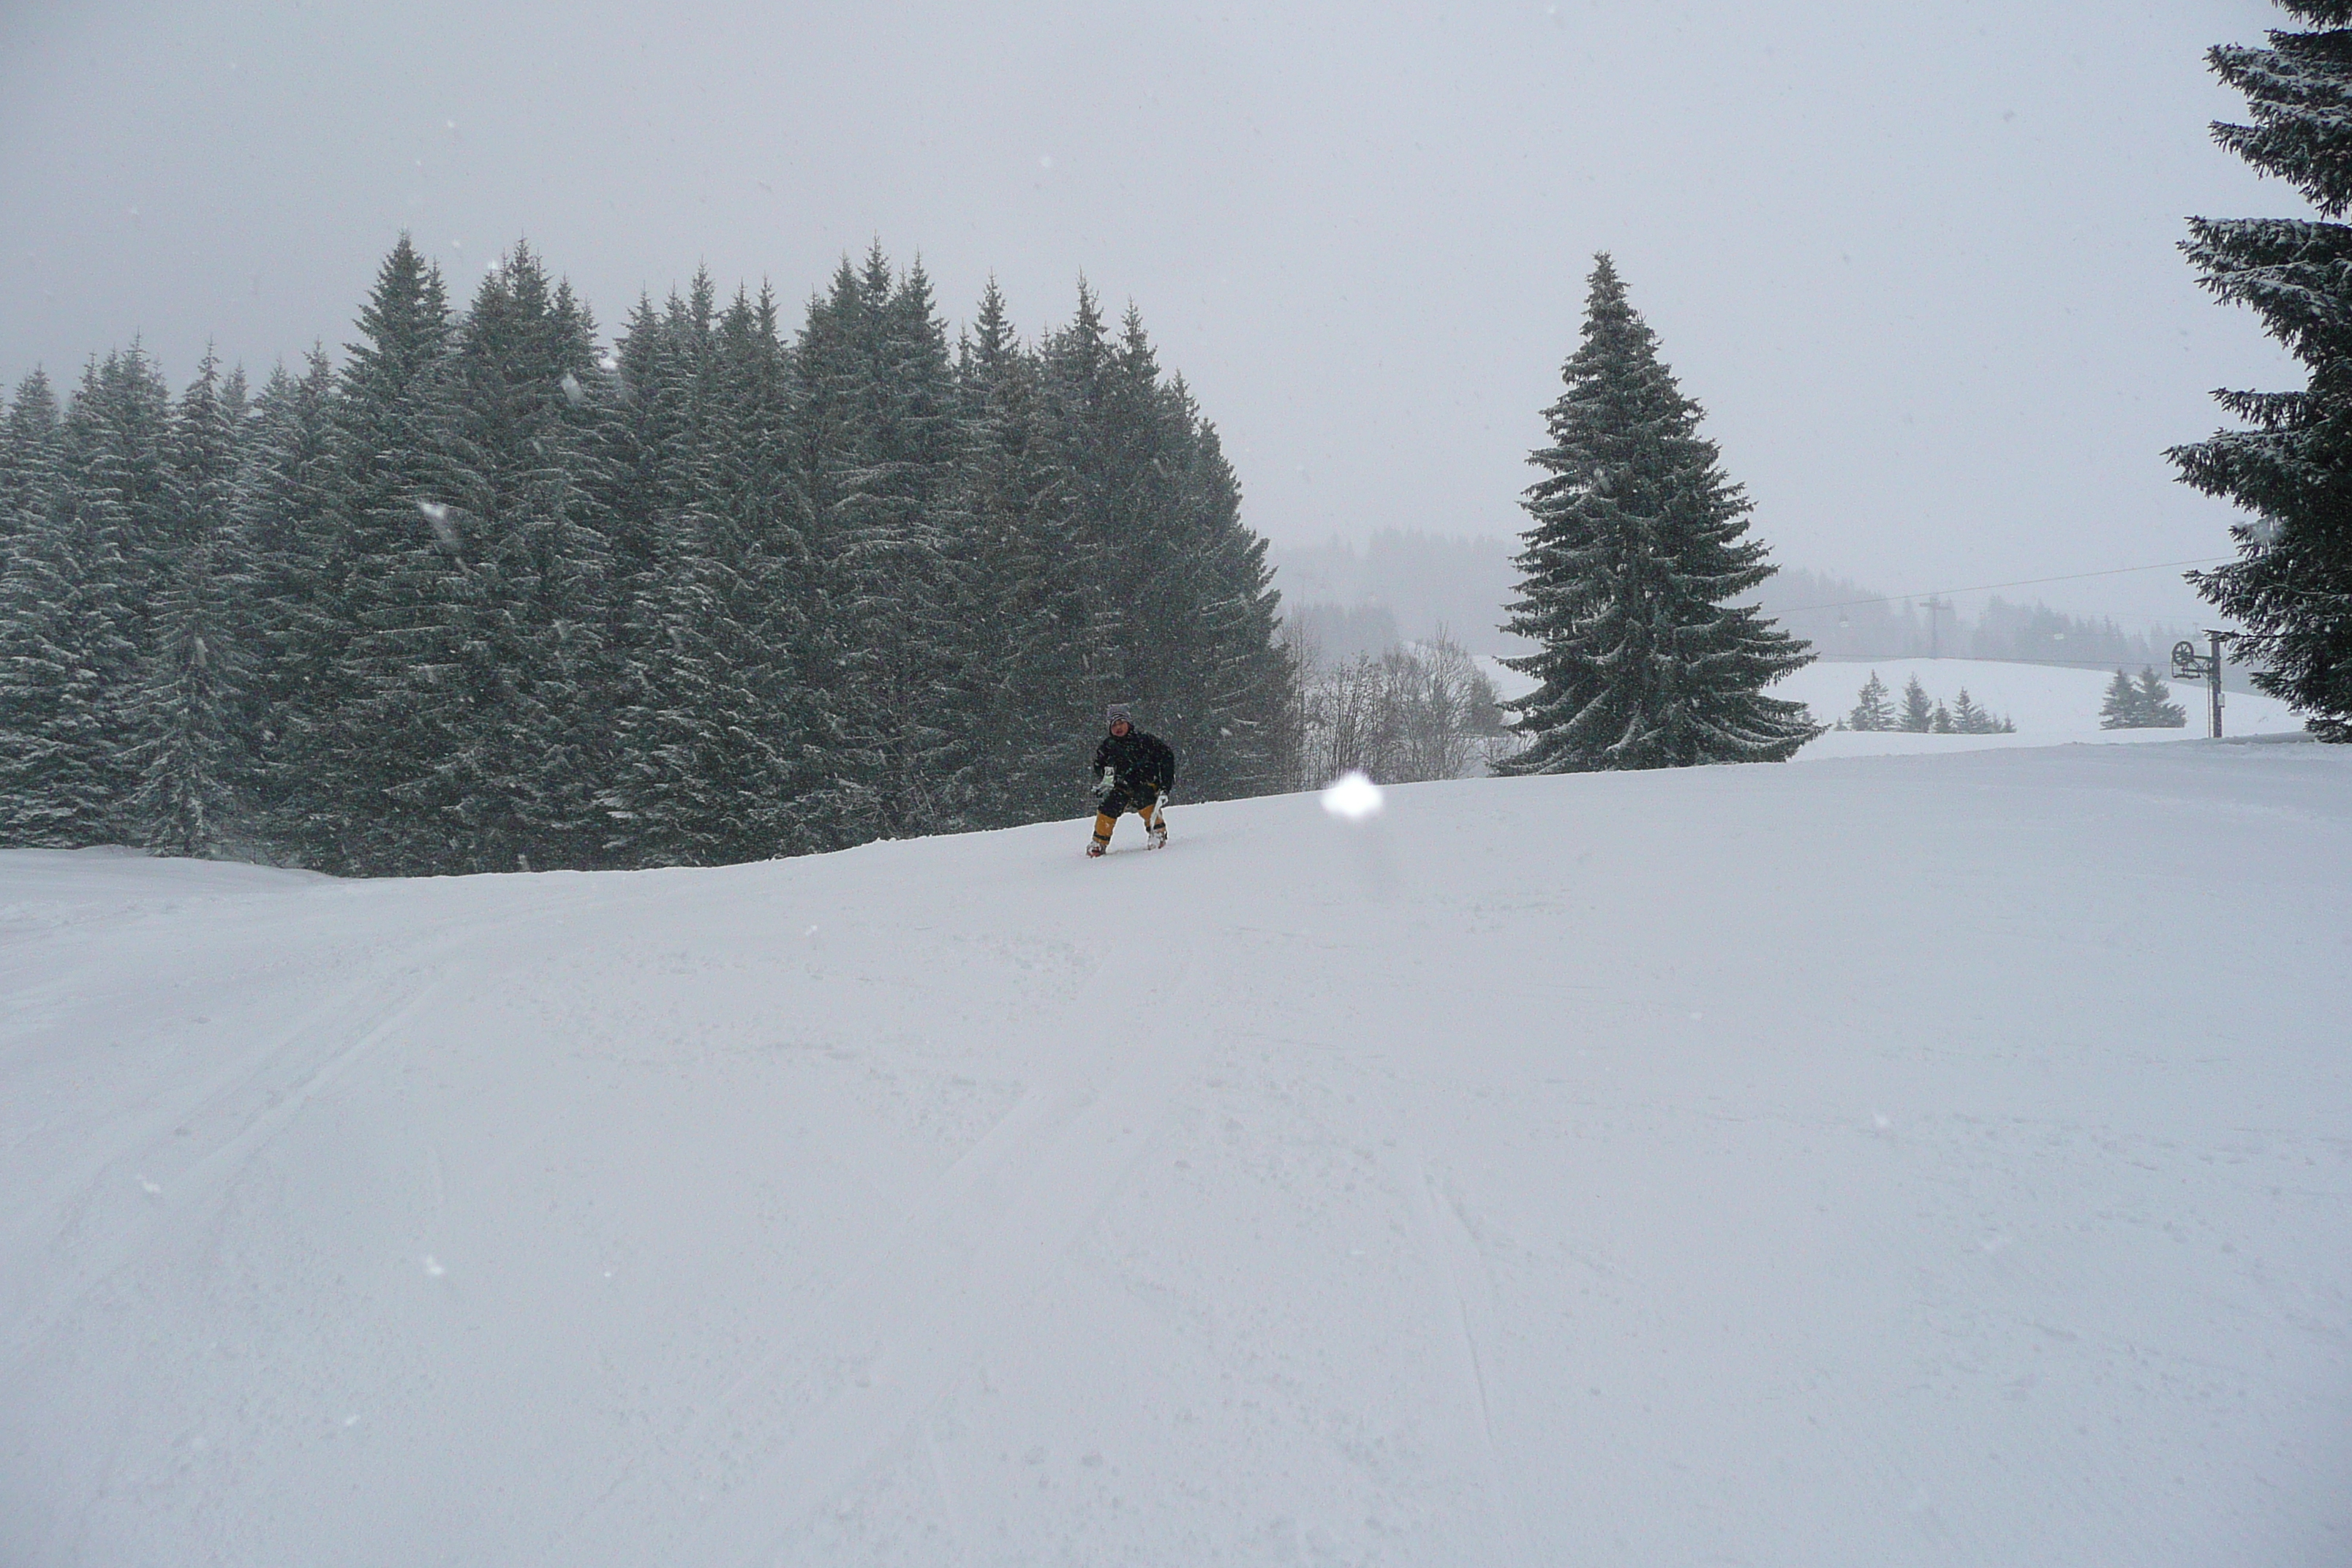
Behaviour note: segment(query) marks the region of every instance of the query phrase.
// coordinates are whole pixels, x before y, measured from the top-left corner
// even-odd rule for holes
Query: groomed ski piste
[[[1174,855],[1144,854],[1135,822],[1093,863],[1079,821],[723,869],[364,882],[101,851],[0,854],[0,1561],[13,1565],[1460,1564],[2315,1564],[2352,1559],[2352,748],[2189,741],[1400,787],[1358,823],[1305,795],[1173,808]]]

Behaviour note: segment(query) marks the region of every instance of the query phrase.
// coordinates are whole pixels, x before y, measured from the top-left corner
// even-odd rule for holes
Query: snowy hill
[[[1807,745],[1800,758],[1809,761],[1844,756],[1915,754],[2065,742],[2126,743],[2177,740],[2206,734],[2205,688],[2200,683],[2171,683],[2172,700],[2187,711],[2188,729],[2102,731],[2099,712],[2114,672],[1971,659],[1884,659],[1857,662],[1814,662],[1776,685],[1773,694],[1806,702],[1821,723],[1834,722],[1851,710],[1868,675],[1874,670],[1898,703],[1908,681],[1916,677],[1931,698],[1950,704],[1963,688],[1977,704],[2009,718],[2018,727],[2014,734],[1972,736],[1832,731]],[[2231,691],[2224,696],[2224,735],[2230,737],[2300,732],[2304,723],[2284,702],[2261,694]]]
[[[2343,1017],[2352,939],[2352,749],[2191,742],[1406,787],[1359,826],[1299,796],[1175,811],[1171,850],[1085,862],[1070,824],[721,870],[362,882],[98,853],[0,855],[0,1560],[14,1564],[1400,1563],[2323,1563],[2352,1555],[2352,1067]]]

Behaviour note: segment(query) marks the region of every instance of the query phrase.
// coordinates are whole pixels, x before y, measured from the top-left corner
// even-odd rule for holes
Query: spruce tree
[[[2189,576],[2203,596],[2247,628],[2226,638],[2239,657],[2252,664],[2255,686],[2293,704],[2323,740],[2352,741],[2352,226],[2336,221],[2352,206],[2352,0],[2281,0],[2284,9],[2315,30],[2270,32],[2267,47],[2218,47],[2207,58],[2223,81],[2247,95],[2252,124],[2215,124],[2215,140],[2263,172],[2286,179],[2315,206],[2320,218],[2192,219],[2184,251],[2218,300],[2247,305],[2310,372],[2300,392],[2224,391],[2215,396],[2244,426],[2170,452],[2186,483],[2233,501],[2251,515],[2230,529],[2239,554],[2231,563]]]
[[[812,670],[822,604],[805,500],[793,458],[792,373],[772,293],[738,299],[718,318],[708,278],[698,277],[691,296],[657,321],[641,312],[622,356],[643,377],[636,395],[666,426],[672,461],[658,479],[666,501],[654,528],[656,561],[636,608],[642,650],[622,720],[620,769],[607,802],[617,838],[639,864],[715,864],[828,847],[840,838],[825,807],[829,741],[815,695],[826,683]]]
[[[613,350],[597,433],[599,460],[595,470],[607,536],[607,631],[614,713],[613,769],[598,807],[604,813],[604,853],[616,865],[674,864],[692,858],[665,811],[652,805],[676,749],[663,731],[691,721],[677,701],[672,664],[684,644],[675,585],[683,554],[677,532],[693,492],[713,402],[715,289],[706,270],[698,270],[687,299],[672,293],[661,310],[642,297]]]
[[[121,841],[131,836],[125,808],[136,779],[131,697],[147,650],[152,596],[142,542],[165,531],[162,479],[166,397],[159,378],[136,348],[90,363],[58,426],[52,475],[26,527],[13,542],[0,582],[0,843],[65,847]]]
[[[1071,811],[1076,800],[1071,759],[1074,738],[1087,733],[1094,710],[1085,664],[1089,589],[1081,552],[1060,501],[1041,366],[1017,342],[1001,290],[992,278],[959,353],[957,374],[965,458],[962,512],[970,520],[956,582],[963,602],[955,618],[972,633],[968,656],[958,674],[972,732],[955,790],[959,807],[982,826],[1003,826],[1046,819]]]
[[[56,395],[45,373],[37,367],[21,381],[0,426],[0,566],[4,566],[11,542],[29,531],[54,500],[58,480],[59,415]]]
[[[702,532],[694,521],[707,484],[719,400],[715,288],[707,272],[698,270],[685,298],[673,293],[660,310],[642,300],[615,348],[614,395],[604,423],[603,470],[614,552],[614,593],[625,596],[624,625],[616,638],[617,701],[614,773],[604,798],[607,852],[625,865],[703,864],[711,858],[709,805],[698,787],[707,770],[702,754],[715,742],[698,677],[707,576]]]
[[[749,859],[809,852],[844,843],[844,816],[824,759],[840,743],[840,733],[822,694],[840,687],[811,509],[793,458],[794,378],[773,292],[764,286],[755,299],[740,292],[718,325],[715,416],[700,463],[702,558],[709,572],[710,631],[732,641],[711,643],[713,690],[725,693],[712,718],[726,728],[719,753],[727,759],[719,858]]]
[[[1658,359],[1654,335],[1633,308],[1610,258],[1601,255],[1591,274],[1582,342],[1564,367],[1565,394],[1545,412],[1550,443],[1531,456],[1546,476],[1528,490],[1525,504],[1534,521],[1517,563],[1524,578],[1507,628],[1538,643],[1538,652],[1505,662],[1538,681],[1512,728],[1529,738],[1528,747],[1497,771],[1522,773],[1788,760],[1815,731],[1801,703],[1765,695],[1769,684],[1809,661],[1805,644],[1780,631],[1753,606],[1729,604],[1773,574],[1763,544],[1745,538],[1750,502],[1720,468],[1717,447],[1696,433],[1702,413]]]
[[[2147,728],[2184,728],[2187,723],[2186,710],[2181,705],[2172,702],[2168,686],[2159,679],[2153,666],[2145,666],[2137,681],[2140,719]]]
[[[1117,647],[1123,692],[1139,703],[1153,729],[1181,752],[1187,796],[1212,799],[1253,795],[1276,786],[1269,725],[1279,706],[1283,667],[1276,641],[1278,605],[1262,542],[1241,522],[1238,481],[1181,378],[1164,382],[1139,311],[1129,306],[1108,363],[1098,437],[1109,462],[1108,562],[1120,590],[1107,605],[1118,613]]]
[[[137,693],[137,786],[129,805],[140,840],[147,847],[181,857],[210,857],[236,832],[235,784],[244,768],[238,732],[237,674],[242,649],[234,632],[232,599],[223,578],[226,538],[202,540],[184,551],[158,605],[158,634]]]
[[[247,640],[226,576],[235,571],[233,521],[244,396],[241,375],[224,378],[209,352],[173,412],[166,459],[167,517],[171,531],[163,567],[165,582],[155,598],[154,632],[130,708],[138,780],[129,811],[139,842],[170,854],[209,857],[231,829],[235,784],[245,770],[236,676]]]
[[[839,736],[828,793],[852,838],[917,835],[958,826],[941,793],[959,767],[955,742],[964,725],[944,706],[953,694],[956,628],[950,624],[961,489],[958,405],[944,329],[920,265],[896,276],[877,243],[860,268],[844,258],[826,297],[812,301],[794,359],[801,383],[805,479],[834,621],[826,668],[837,681],[822,704]]]
[[[331,548],[318,591],[329,609],[339,646],[326,651],[327,674],[312,695],[313,721],[299,732],[289,765],[313,781],[308,838],[314,863],[331,870],[382,874],[433,868],[454,827],[418,796],[441,752],[417,748],[418,730],[434,726],[457,695],[446,660],[418,661],[418,637],[433,622],[460,532],[441,498],[449,489],[438,432],[440,385],[452,348],[452,323],[442,278],[403,234],[381,268],[340,375],[332,407]]]
[[[142,660],[154,646],[157,604],[169,581],[184,531],[175,514],[168,469],[172,406],[168,388],[157,366],[136,341],[128,349],[111,353],[90,368],[75,395],[62,434],[62,470],[68,497],[111,537],[127,629],[137,657]]]
[[[417,616],[378,646],[432,679],[423,691],[392,681],[405,700],[396,710],[379,701],[387,738],[423,766],[397,790],[404,806],[449,847],[436,864],[476,870],[593,866],[604,834],[601,807],[608,748],[603,706],[604,544],[591,476],[596,414],[588,386],[598,378],[593,321],[564,284],[552,284],[538,258],[520,245],[483,279],[438,379],[430,434],[438,460],[437,489],[422,500],[438,536],[439,558],[417,557]]]
[[[61,505],[40,518],[16,542],[0,575],[0,846],[71,847],[115,840],[122,793],[130,778],[123,765],[126,736],[117,716],[121,687],[137,665],[121,589],[125,572],[110,534],[83,506]]]
[[[1929,733],[1933,728],[1933,704],[1918,678],[1915,673],[1907,682],[1903,694],[1902,706],[1894,727],[1902,731],[1916,733]]]
[[[1294,671],[1279,639],[1279,596],[1264,542],[1240,518],[1240,486],[1213,426],[1202,418],[1181,375],[1165,392],[1171,466],[1175,468],[1187,610],[1179,641],[1167,650],[1184,691],[1181,727],[1171,726],[1188,746],[1186,796],[1198,799],[1241,797],[1280,789],[1286,780],[1281,728]]]
[[[1888,689],[1874,669],[1858,693],[1857,702],[1847,717],[1847,728],[1858,731],[1877,731],[1891,729],[1894,724],[1893,710]]]
[[[2119,668],[2106,689],[2100,710],[2100,727],[2104,730],[2135,729],[2144,727],[2143,707],[2139,690],[2130,678]]]
[[[1081,277],[1072,319],[1045,334],[1036,356],[1045,414],[1045,459],[1054,475],[1053,502],[1067,560],[1082,587],[1084,620],[1066,628],[1076,652],[1090,726],[1107,701],[1127,700],[1131,635],[1124,589],[1136,574],[1136,541],[1122,536],[1123,508],[1112,347],[1097,298]]]
[[[350,574],[349,543],[337,510],[334,373],[324,353],[314,349],[299,377],[278,366],[256,401],[255,426],[239,479],[236,507],[241,624],[250,628],[244,658],[240,729],[249,740],[242,788],[259,833],[290,858],[315,864],[330,861],[336,837],[330,826],[333,794],[311,770],[322,726],[331,721],[339,664],[349,634],[344,595]]]
[[[1951,709],[1951,721],[1954,732],[1971,735],[1993,732],[1994,724],[1991,716],[1975,703],[1967,689],[1963,687],[1959,690]]]

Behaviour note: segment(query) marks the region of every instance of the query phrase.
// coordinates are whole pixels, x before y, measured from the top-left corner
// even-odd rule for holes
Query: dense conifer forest
[[[14,391],[0,444],[0,845],[64,847],[124,842],[184,855],[236,854],[359,875],[716,863],[1074,815],[1103,703],[1127,700],[1180,752],[1186,798],[1236,796],[1284,786],[1296,771],[1295,669],[1281,644],[1265,545],[1241,521],[1238,480],[1181,376],[1164,373],[1135,310],[1113,326],[1083,284],[1069,322],[1024,342],[992,283],[968,331],[951,342],[922,268],[847,259],[791,331],[772,292],[720,294],[706,275],[664,302],[640,301],[608,347],[584,303],[520,246],[460,304],[404,237],[383,262],[344,356],[276,369],[258,388],[208,359],[176,395],[137,345],[92,360],[65,393],[37,371]]]

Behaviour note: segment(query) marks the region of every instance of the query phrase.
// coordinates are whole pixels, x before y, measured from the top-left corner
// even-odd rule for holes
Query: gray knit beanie
[[[1122,721],[1128,722],[1132,727],[1133,721],[1130,706],[1127,703],[1112,703],[1108,706],[1106,713],[1106,728]]]

